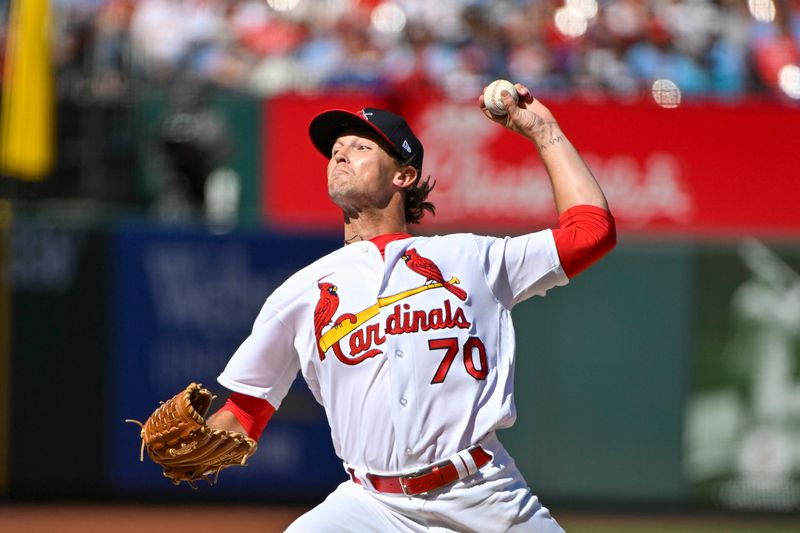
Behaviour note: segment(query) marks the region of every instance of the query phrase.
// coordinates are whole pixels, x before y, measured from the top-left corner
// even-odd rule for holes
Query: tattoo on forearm
[[[551,136],[548,141],[540,142],[536,142],[537,151],[542,152],[546,150],[550,147],[565,143],[567,141],[563,135],[559,133]]]
[[[534,115],[534,123],[538,130],[535,141],[537,149],[540,153],[546,150],[550,147],[565,143],[566,139],[557,126],[553,123],[547,123],[543,118],[538,115]]]

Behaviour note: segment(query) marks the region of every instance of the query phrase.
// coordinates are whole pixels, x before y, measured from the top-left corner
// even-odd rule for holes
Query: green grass
[[[800,533],[800,518],[793,520],[784,519],[724,518],[628,517],[624,518],[569,516],[559,518],[560,523],[567,533]]]

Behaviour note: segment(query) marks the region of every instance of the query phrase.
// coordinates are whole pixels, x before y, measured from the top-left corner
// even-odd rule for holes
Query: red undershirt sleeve
[[[602,208],[589,205],[578,205],[568,209],[559,216],[560,227],[552,230],[562,267],[568,277],[572,278],[608,253],[616,245],[616,232],[614,219],[610,212]]]
[[[262,433],[268,422],[276,410],[268,401],[244,394],[233,392],[225,404],[219,411],[226,410],[232,412],[243,427],[250,438],[258,441]]]

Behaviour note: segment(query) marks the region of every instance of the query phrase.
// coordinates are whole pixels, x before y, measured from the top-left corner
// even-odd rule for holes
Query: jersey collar
[[[387,233],[375,237],[369,240],[379,249],[382,257],[384,257],[385,248],[387,244],[391,242],[396,240],[400,240],[412,237],[412,235],[405,233]]]

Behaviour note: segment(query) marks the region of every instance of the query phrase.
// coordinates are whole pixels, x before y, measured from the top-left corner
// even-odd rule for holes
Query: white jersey
[[[505,239],[464,234],[430,237],[412,237],[387,243],[384,260],[373,242],[356,242],[329,254],[292,276],[267,299],[250,335],[238,349],[219,378],[220,383],[231,390],[265,399],[278,409],[299,370],[317,400],[324,406],[331,429],[335,451],[346,463],[376,473],[402,472],[438,462],[476,443],[496,429],[511,426],[515,419],[513,384],[515,340],[510,311],[514,304],[568,282],[559,261],[551,230]]]

